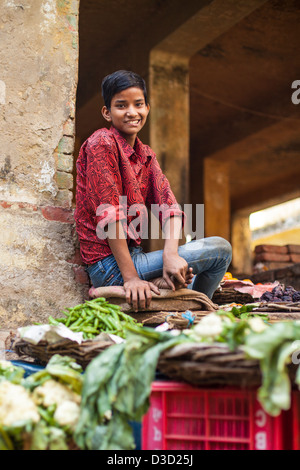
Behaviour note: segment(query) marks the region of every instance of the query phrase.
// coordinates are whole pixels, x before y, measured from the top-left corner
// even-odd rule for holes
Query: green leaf
[[[36,425],[31,435],[31,443],[30,450],[47,450],[49,442],[49,431],[46,423],[42,420],[40,420]]]
[[[43,384],[47,380],[53,378],[67,384],[71,387],[73,391],[77,393],[81,393],[82,385],[83,381],[82,372],[82,367],[75,362],[73,358],[66,356],[62,356],[57,354],[52,356],[45,368],[27,377],[24,382],[24,386],[31,389]]]
[[[184,335],[174,336],[169,333],[161,333],[146,327],[141,328],[134,326],[129,328],[126,342],[112,346],[93,359],[86,369],[84,376],[84,381],[82,393],[81,413],[75,432],[75,440],[78,446],[83,449],[104,450],[132,450],[134,446],[133,432],[132,427],[128,425],[129,421],[139,421],[146,412],[149,406],[149,399],[152,383],[155,377],[157,362],[162,351],[184,341],[191,341]]]
[[[25,372],[24,368],[16,366],[10,362],[4,360],[0,360],[0,381],[3,380],[7,380],[12,383],[16,384],[20,384],[22,380],[25,373]]]
[[[293,352],[299,349],[298,339],[300,338],[300,324],[297,322],[279,322],[271,325],[262,332],[258,334],[252,333],[246,336],[244,350],[248,356],[259,360],[262,373],[262,384],[258,392],[258,397],[265,410],[272,416],[277,416],[282,410],[286,410],[290,408],[291,398],[291,386],[288,368]],[[300,378],[296,377],[297,381]]]
[[[49,450],[68,450],[67,439],[67,437],[63,430],[56,427],[50,427],[49,430]]]
[[[14,450],[14,446],[13,442],[10,437],[8,433],[0,426],[0,450]]]

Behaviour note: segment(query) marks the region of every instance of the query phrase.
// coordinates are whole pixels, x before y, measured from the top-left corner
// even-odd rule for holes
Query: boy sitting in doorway
[[[82,145],[77,162],[77,182],[75,218],[82,259],[87,265],[86,269],[94,287],[117,285],[123,285],[127,302],[131,304],[136,311],[149,306],[153,293],[160,294],[159,288],[175,289],[186,287],[202,292],[211,298],[227,270],[231,260],[231,246],[229,242],[219,237],[208,237],[178,246],[183,223],[184,214],[177,203],[168,181],[162,172],[155,155],[150,147],[143,144],[137,136],[145,124],[150,109],[145,82],[140,76],[130,71],[121,70],[105,77],[102,83],[102,92],[104,103],[102,114],[105,120],[111,124],[110,129],[103,128],[94,132]],[[146,253],[141,246],[141,239],[133,223],[131,207],[137,207],[143,214],[143,208],[164,207],[158,216],[165,235],[164,249]]]

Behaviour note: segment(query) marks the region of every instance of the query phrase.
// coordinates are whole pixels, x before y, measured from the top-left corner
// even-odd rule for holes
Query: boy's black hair
[[[139,75],[131,71],[120,70],[104,77],[101,87],[102,89],[102,94],[104,101],[105,106],[110,109],[113,96],[118,93],[126,89],[131,87],[135,87],[140,88],[143,92],[146,105],[147,103],[147,91],[145,82],[143,78]]]

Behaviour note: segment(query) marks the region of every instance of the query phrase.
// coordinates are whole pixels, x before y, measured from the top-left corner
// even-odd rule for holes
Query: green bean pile
[[[84,340],[93,339],[102,332],[116,335],[125,338],[127,331],[126,329],[127,325],[133,325],[142,326],[132,317],[122,312],[120,306],[111,304],[103,297],[101,297],[87,301],[72,308],[68,308],[62,312],[66,317],[59,318],[49,317],[49,324],[56,325],[63,324],[75,332],[82,332]]]

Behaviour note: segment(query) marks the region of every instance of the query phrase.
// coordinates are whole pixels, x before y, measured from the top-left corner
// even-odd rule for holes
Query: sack
[[[214,311],[218,310],[218,305],[214,304],[204,293],[185,288],[173,291],[169,289],[160,289],[160,295],[156,294],[152,291],[152,299],[149,307],[139,310],[145,312],[162,312],[179,311],[183,312],[187,310],[208,311]],[[126,302],[125,290],[122,286],[93,287],[88,291],[91,298],[105,297],[109,303],[119,305],[124,312],[129,313],[134,311],[131,305]]]

